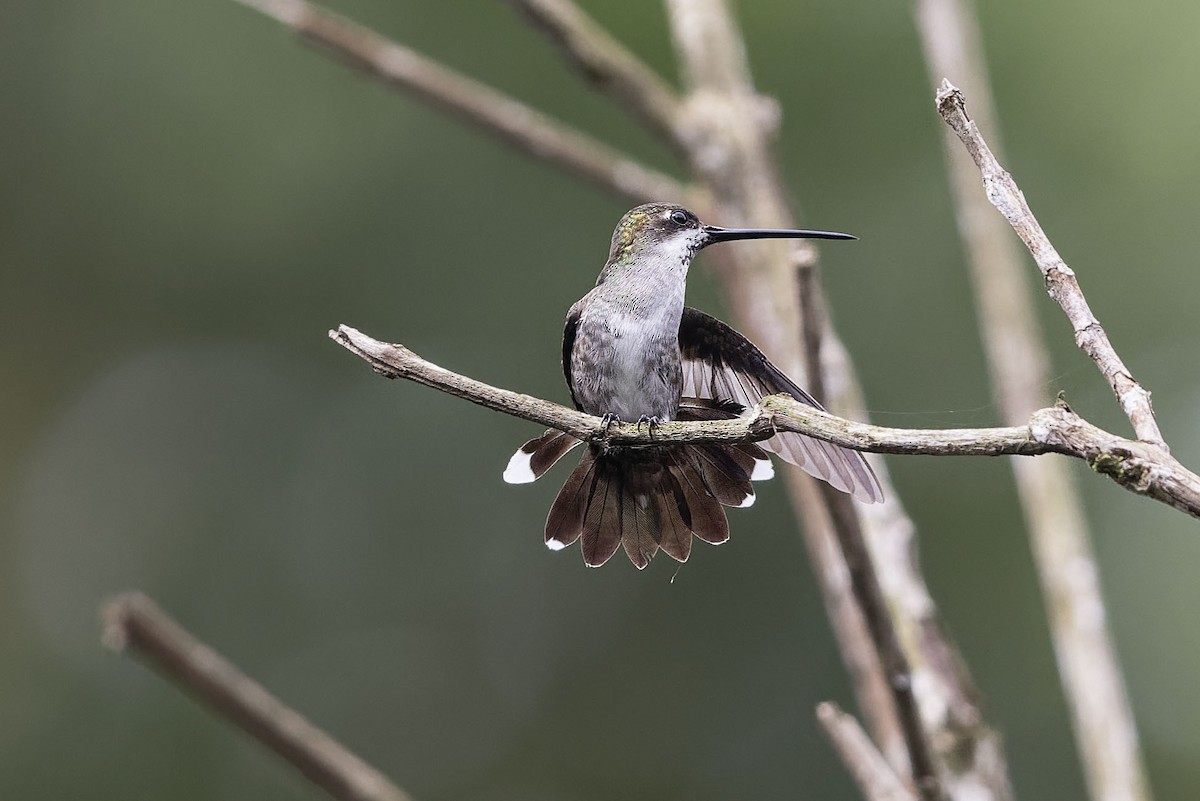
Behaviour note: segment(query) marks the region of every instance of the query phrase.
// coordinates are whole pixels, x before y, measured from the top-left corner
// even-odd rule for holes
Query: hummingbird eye
[[[688,225],[690,221],[690,215],[684,210],[677,209],[671,212],[670,219],[673,223],[682,227]]]

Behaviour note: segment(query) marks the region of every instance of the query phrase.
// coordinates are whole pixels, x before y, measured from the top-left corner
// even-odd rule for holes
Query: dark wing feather
[[[728,325],[696,309],[685,307],[680,325],[679,342],[683,363],[683,396],[732,401],[751,409],[763,396],[782,392],[818,409],[824,408],[772,364],[756,346]],[[761,446],[817,477],[865,502],[883,501],[882,491],[870,467],[858,452],[788,431],[761,442]]]
[[[582,410],[574,391],[572,376],[572,355],[576,339],[576,335],[581,315],[580,303],[576,303],[570,309],[565,321],[562,348],[562,365],[565,379],[573,401],[577,409]]]

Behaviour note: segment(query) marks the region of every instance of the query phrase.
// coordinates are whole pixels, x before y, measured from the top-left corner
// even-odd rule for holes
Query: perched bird
[[[783,392],[818,409],[821,405],[773,365],[755,345],[725,323],[683,304],[687,272],[696,252],[712,243],[753,238],[854,239],[851,235],[807,230],[729,229],[702,224],[692,212],[675,204],[651,203],[626,212],[614,231],[608,259],[594,288],[568,310],[563,339],[563,370],[576,408],[607,420],[656,424],[666,421],[728,419],[738,416],[764,396]],[[607,447],[591,444],[549,509],[544,540],[553,551],[580,541],[586,565],[601,566],[622,546],[635,567],[643,569],[659,548],[681,563],[690,556],[692,536],[716,545],[729,539],[729,527],[723,506],[747,507],[756,499],[750,482],[774,476],[767,450],[860,500],[877,503],[883,496],[876,477],[860,453],[794,433],[780,433],[758,444]],[[503,477],[510,483],[533,482],[581,441],[554,429],[524,444],[511,459]]]

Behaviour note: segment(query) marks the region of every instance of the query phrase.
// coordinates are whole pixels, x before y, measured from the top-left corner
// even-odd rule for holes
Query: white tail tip
[[[754,468],[750,478],[751,481],[758,481],[769,480],[773,478],[775,473],[771,459],[766,459],[756,460]]]
[[[537,477],[533,472],[530,466],[531,459],[533,454],[518,450],[511,458],[503,474],[504,481],[511,484],[529,483],[535,481]]]

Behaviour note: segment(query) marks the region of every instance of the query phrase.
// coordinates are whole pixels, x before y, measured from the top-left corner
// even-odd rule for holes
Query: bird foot
[[[623,422],[617,414],[609,412],[611,413],[605,413],[601,418],[601,422],[602,430],[607,433],[608,429],[613,425]]]
[[[656,427],[662,422],[661,418],[656,415],[649,416],[643,415],[638,418],[637,425],[639,432],[640,428],[643,424],[647,425],[650,437],[653,438]]]

